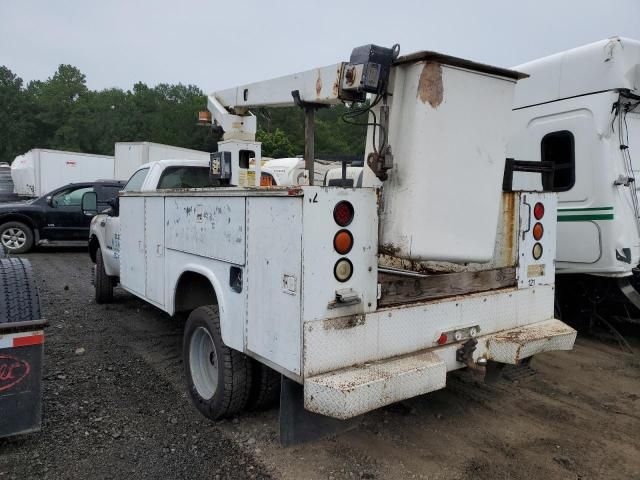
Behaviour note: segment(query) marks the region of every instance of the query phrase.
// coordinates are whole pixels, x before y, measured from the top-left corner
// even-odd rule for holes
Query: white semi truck
[[[625,38],[613,37],[526,63],[513,68],[531,75],[517,84],[514,97],[513,134],[508,146],[508,156],[550,163],[554,168],[541,178],[514,176],[514,184],[519,188],[557,191],[559,196],[556,270],[569,282],[565,292],[572,297],[587,296],[582,300],[601,301],[616,283],[634,304],[640,308],[640,297],[631,285],[631,277],[640,260],[640,211],[638,197],[640,161],[640,41]]]
[[[504,364],[518,364],[543,351],[572,349],[577,332],[554,317],[555,193],[502,191],[507,136],[514,86],[522,74],[428,51],[398,58],[398,51],[369,45],[355,49],[347,62],[210,94],[208,107],[214,122],[225,130],[218,153],[211,156],[210,174],[217,187],[196,189],[127,189],[119,196],[119,279],[97,269],[96,280],[102,276],[171,315],[190,311],[185,327],[183,348],[188,392],[199,411],[212,420],[232,415],[273,395],[276,378],[281,375],[281,441],[286,444],[309,438],[372,409],[445,387],[447,372],[466,367],[484,373]],[[297,104],[305,110],[305,159],[308,172],[313,170],[313,120],[316,107],[362,101],[371,94],[370,104],[352,104],[354,114],[360,113],[371,122],[367,137],[367,166],[362,187],[320,186],[260,187],[261,145],[255,141],[256,119],[248,108]],[[107,256],[109,233],[91,239],[94,255]],[[428,272],[399,267],[427,260],[440,268]],[[242,187],[251,158],[255,158],[255,186]],[[509,165],[506,177],[520,168],[538,176],[541,170],[529,165]],[[93,221],[92,236],[108,218],[99,214]],[[90,193],[82,204],[90,212]]]

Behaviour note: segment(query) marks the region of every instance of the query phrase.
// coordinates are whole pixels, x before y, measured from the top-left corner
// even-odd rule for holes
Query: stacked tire
[[[30,262],[25,259],[8,257],[0,253],[0,323],[20,322],[41,319],[40,303],[36,284]]]

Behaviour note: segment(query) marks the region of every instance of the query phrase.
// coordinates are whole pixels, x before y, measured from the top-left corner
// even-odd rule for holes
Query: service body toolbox
[[[40,308],[38,296],[29,261],[17,258],[0,258],[0,437],[4,437],[33,432],[39,430],[41,425],[41,386],[45,321],[40,318]]]

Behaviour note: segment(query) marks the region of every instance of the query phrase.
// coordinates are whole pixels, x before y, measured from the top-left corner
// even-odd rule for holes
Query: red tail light
[[[534,209],[534,216],[536,220],[540,220],[543,218],[545,211],[544,205],[539,202],[535,204]]]
[[[334,219],[339,226],[344,227],[348,226],[352,222],[354,215],[354,209],[351,203],[347,201],[341,201],[335,205],[333,215]]]

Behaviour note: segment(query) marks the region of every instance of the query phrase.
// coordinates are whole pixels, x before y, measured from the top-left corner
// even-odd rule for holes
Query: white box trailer
[[[78,182],[94,181],[100,179],[113,179],[114,169],[114,156],[108,156],[44,149],[33,149],[22,155],[17,156],[11,165],[11,173],[15,193],[24,197],[39,197],[57,188],[69,183]]]
[[[559,203],[556,269],[558,274],[578,275],[592,286],[607,286],[603,279],[614,279],[628,293],[629,279],[640,262],[640,213],[638,197],[640,166],[640,42],[632,39],[614,37],[525,63],[513,68],[531,75],[516,86],[513,109],[512,134],[508,147],[508,156],[527,160],[551,162],[555,169],[554,174],[543,178],[517,173],[514,177],[514,185],[519,188],[552,190],[558,192]],[[640,307],[639,297],[632,295],[631,299]]]
[[[196,160],[209,160],[209,153],[185,148],[149,142],[117,142],[115,145],[115,165],[114,178],[120,180],[127,180],[136,169],[143,164],[150,162],[161,160],[175,159]]]

